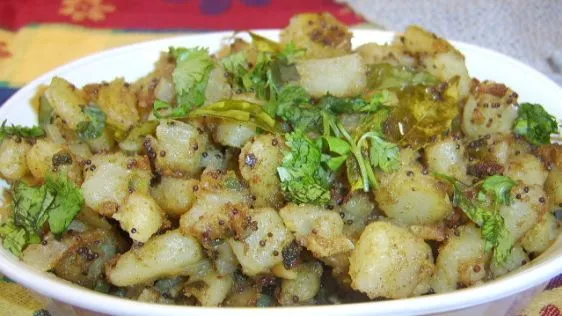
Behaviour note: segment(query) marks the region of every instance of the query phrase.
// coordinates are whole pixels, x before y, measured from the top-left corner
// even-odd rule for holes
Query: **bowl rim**
[[[448,293],[394,300],[333,305],[264,308],[246,307],[209,307],[168,305],[140,302],[104,294],[78,286],[48,273],[38,271],[24,264],[17,258],[0,246],[0,271],[11,279],[37,292],[57,300],[76,306],[103,313],[125,315],[152,315],[156,314],[175,315],[183,314],[198,315],[209,313],[216,315],[225,315],[235,312],[242,312],[250,316],[267,314],[276,315],[285,315],[291,313],[320,313],[328,315],[350,315],[369,314],[375,312],[379,314],[423,314],[457,310],[498,300],[524,291],[536,286],[561,273],[562,255],[553,253],[551,258],[541,260],[552,248],[534,260],[539,262],[517,273],[491,281],[481,285]],[[107,50],[86,56],[56,68],[36,78],[17,91],[0,108],[0,117],[4,117],[15,104],[14,100],[35,90],[39,84],[60,73],[81,65],[94,62],[148,46],[214,36],[224,38],[232,35],[234,31],[224,31],[183,35],[131,44]],[[456,41],[449,41],[456,47],[502,58],[506,63],[540,78],[545,90],[553,90],[562,96],[562,88],[541,73],[520,61],[501,53],[475,45]],[[373,42],[387,41],[397,33],[388,31],[353,29],[354,35],[373,36]],[[280,30],[255,30],[254,32],[267,37],[276,37]],[[555,243],[562,243],[560,235]]]

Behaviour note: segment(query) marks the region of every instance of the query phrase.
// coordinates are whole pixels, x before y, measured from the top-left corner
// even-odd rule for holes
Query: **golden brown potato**
[[[485,241],[481,238],[481,230],[470,224],[471,225],[461,226],[458,230],[458,235],[451,235],[445,244],[439,248],[439,254],[436,260],[436,269],[431,284],[432,289],[437,293],[444,293],[456,290],[458,285],[469,286],[476,284],[485,280],[486,276],[486,268],[490,258],[490,255],[484,251]]]
[[[155,233],[159,230],[162,225],[164,218],[162,211],[156,202],[149,196],[138,192],[134,192],[126,199],[125,203],[112,217],[119,222],[122,229],[130,235],[131,239],[140,242],[145,242]]]
[[[367,43],[356,48],[355,51],[360,54],[366,64],[370,65],[383,63],[387,63],[392,65],[415,66],[415,59],[411,56],[407,54],[405,49],[402,45],[390,44]]]
[[[298,243],[307,248],[317,258],[327,257],[347,252],[353,249],[353,244],[343,233],[343,229],[344,223],[339,213],[327,210],[321,207],[307,204],[297,205],[291,203],[284,207],[279,211],[279,215],[283,218],[285,225],[290,231],[294,233]]]
[[[347,54],[351,51],[351,43],[352,33],[348,31],[346,26],[331,15],[330,13],[325,12],[323,13],[306,13],[293,16],[290,21],[288,26],[282,31],[280,37],[281,43],[286,45],[292,42],[299,48],[306,48],[306,58],[320,58],[335,57]]]
[[[0,172],[5,179],[14,180],[18,180],[25,176],[29,171],[26,159],[26,155],[31,146],[27,142],[23,142],[20,138],[18,142],[16,138],[5,138],[0,145]]]
[[[151,239],[140,248],[132,249],[120,256],[115,263],[107,266],[105,272],[109,281],[113,284],[119,286],[128,286],[148,282],[156,279],[192,273],[187,267],[194,264],[203,259],[203,253],[200,246],[196,240],[182,234],[177,230],[170,230],[164,234],[156,236]]]
[[[526,233],[522,239],[521,244],[526,251],[535,255],[539,255],[548,249],[560,234],[560,224],[556,217],[551,213],[546,213],[536,225],[528,231]]]
[[[423,171],[421,167],[415,164],[410,167],[404,166],[399,170],[392,173],[381,174],[379,187],[374,191],[374,195],[380,209],[389,217],[400,223],[412,225],[435,224],[449,216],[452,211],[452,207],[444,185],[437,179],[433,175]]]
[[[268,134],[255,136],[245,144],[240,153],[238,164],[241,175],[248,182],[251,192],[256,197],[255,205],[259,207],[270,207],[277,208],[281,207],[284,201],[283,194],[280,187],[280,181],[277,173],[277,169],[281,164],[284,156],[283,151],[286,147],[282,138]]]
[[[45,92],[45,95],[48,101],[53,108],[55,114],[61,117],[63,121],[70,129],[75,130],[78,124],[79,123],[87,120],[86,116],[82,111],[82,107],[87,104],[86,100],[82,93],[76,89],[76,87],[60,77],[54,77],[51,82],[51,83]]]
[[[281,254],[283,248],[290,244],[294,237],[291,233],[285,226],[281,218],[276,211],[270,208],[255,209],[250,211],[251,220],[256,223],[254,231],[249,234],[246,238],[238,240],[232,239],[228,241],[233,251],[241,265],[244,274],[254,276],[263,273],[268,273],[272,267],[282,262],[283,258]]]
[[[471,86],[471,81],[465,63],[464,56],[447,41],[428,31],[418,26],[413,25],[406,28],[404,34],[396,39],[396,44],[402,44],[408,52],[413,53],[419,59],[425,70],[434,75],[443,81],[449,81],[458,78],[458,93],[460,98],[463,99],[467,97]]]
[[[195,200],[195,187],[198,185],[199,181],[195,179],[185,179],[169,177],[162,177],[160,182],[156,185],[151,187],[150,191],[152,196],[163,210],[168,214],[174,216],[180,216],[190,209]]]
[[[464,107],[463,114],[462,129],[467,136],[474,138],[496,133],[503,134],[510,134],[514,121],[517,116],[517,111],[514,106],[517,102],[517,94],[503,84],[489,81],[478,83],[471,93]]]
[[[349,274],[352,280],[351,286],[356,290],[367,294],[371,299],[379,297],[392,298],[403,298],[420,295],[429,291],[431,278],[434,268],[432,250],[422,239],[414,235],[406,229],[394,225],[387,222],[373,222],[365,228],[349,259],[350,263]]]
[[[292,279],[284,279],[281,284],[281,289],[278,295],[278,300],[281,305],[303,305],[310,304],[313,299],[321,288],[322,265],[317,261],[312,261],[310,262],[302,263],[291,269],[291,271],[296,271],[296,278]]]
[[[108,124],[122,131],[126,131],[139,122],[139,114],[136,107],[137,99],[132,87],[121,78],[117,78],[109,83],[102,84],[86,85],[83,89],[88,96],[91,102],[99,106],[106,115]]]

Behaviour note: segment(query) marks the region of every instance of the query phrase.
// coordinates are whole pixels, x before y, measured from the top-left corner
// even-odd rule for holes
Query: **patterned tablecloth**
[[[83,56],[112,47],[181,34],[214,30],[264,28],[279,28],[285,26],[290,17],[299,12],[328,11],[349,25],[355,25],[366,21],[345,6],[328,0],[161,0],[144,1],[124,0],[0,0],[0,105],[20,87],[44,72]],[[3,278],[0,282],[0,315],[47,315],[46,310],[52,315],[94,315],[92,313],[50,300]],[[551,282],[547,290],[539,295],[523,314],[528,315],[555,316],[561,315],[562,301],[562,276]]]

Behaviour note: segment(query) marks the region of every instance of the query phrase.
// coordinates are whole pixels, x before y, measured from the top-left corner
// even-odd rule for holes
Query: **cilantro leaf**
[[[494,201],[501,205],[511,205],[511,191],[512,187],[516,184],[513,180],[506,176],[494,175],[485,179],[482,185],[482,192],[492,195]]]
[[[295,44],[289,44],[282,48],[279,44],[264,38],[258,35],[251,33],[253,40],[253,45],[257,47],[259,52],[255,66],[251,70],[248,64],[247,59],[243,52],[234,53],[226,57],[222,60],[222,64],[229,76],[230,81],[236,84],[238,88],[245,92],[255,92],[257,97],[263,100],[275,102],[280,91],[288,82],[298,79],[298,74],[294,65],[295,61],[304,55],[304,50],[296,48]],[[272,116],[275,112],[273,105],[273,111],[268,111]]]
[[[514,123],[513,129],[515,134],[523,136],[531,143],[535,145],[548,144],[550,143],[550,135],[558,133],[558,124],[556,118],[545,111],[543,107],[538,104],[524,103],[519,105],[518,116]]]
[[[318,104],[319,107],[334,114],[351,113],[373,113],[379,111],[382,107],[397,104],[397,99],[395,94],[387,90],[383,90],[382,92],[378,92],[373,95],[370,100],[366,100],[361,97],[336,97],[331,95],[327,95],[321,98]]]
[[[353,191],[362,187],[365,192],[369,191],[371,187],[377,187],[378,185],[375,174],[375,169],[378,168],[385,172],[389,172],[395,170],[400,166],[399,151],[399,147],[395,144],[385,141],[377,131],[371,131],[363,134],[357,139],[351,136],[340,121],[333,115],[323,111],[324,138],[328,140],[332,132],[335,137],[347,143],[349,152],[355,162],[346,162],[347,177]]]
[[[39,236],[43,229],[44,224],[48,218],[48,210],[54,198],[52,194],[48,192],[46,187],[42,186],[37,188],[28,186],[28,185],[22,182],[17,182],[12,189],[14,217],[14,222],[18,227],[22,227],[27,233],[30,239],[37,242],[40,240]]]
[[[315,143],[300,130],[296,131],[286,135],[286,140],[287,144],[292,150],[285,155],[282,165],[277,168],[278,174],[281,181],[281,187],[288,199],[296,203],[307,203],[319,205],[324,205],[328,203],[331,197],[330,190],[329,172],[321,165],[322,159],[322,154],[319,143]]]
[[[1,225],[0,226],[0,236],[3,241],[3,246],[15,255],[20,257],[24,248],[28,244],[27,235],[25,229],[18,227],[14,224],[13,220],[9,220]]]
[[[84,204],[84,199],[79,188],[65,176],[50,176],[47,177],[45,184],[38,187],[32,187],[22,182],[15,183],[12,187],[11,192],[13,199],[13,220],[0,227],[0,235],[4,240],[4,246],[17,256],[21,255],[21,250],[28,244],[39,243],[47,221],[51,232],[59,234],[67,230],[69,225],[82,208]]]
[[[221,60],[222,65],[228,75],[227,79],[229,80],[231,84],[240,87],[244,87],[244,82],[243,78],[248,74],[249,70],[248,62],[244,52],[241,51],[227,56]]]
[[[173,108],[171,104],[158,100],[154,103],[153,113],[157,118],[170,117],[181,117],[185,116],[194,108],[200,107],[205,101],[205,91],[207,86],[209,74],[214,67],[214,63],[207,49],[198,47],[192,48],[179,48],[169,47],[169,54],[176,59],[176,67],[172,74],[177,96],[177,107]]]
[[[372,168],[379,167],[382,171],[387,172],[397,170],[400,166],[399,148],[396,144],[386,141],[375,132],[371,132],[363,135],[358,142],[358,147],[365,147],[365,142],[369,141],[369,157]]]
[[[84,198],[79,188],[71,181],[67,177],[59,176],[55,177],[51,176],[47,178],[45,186],[48,192],[54,196],[54,200],[50,203],[48,211],[48,221],[50,230],[56,234],[60,234],[66,231],[74,218],[80,211],[84,203]]]
[[[299,129],[305,131],[311,131],[318,130],[321,125],[320,109],[311,105],[311,100],[309,95],[302,87],[294,85],[285,85],[280,91],[277,97],[277,100],[269,103],[266,107],[277,116],[281,118],[290,125],[293,130]]]
[[[504,176],[491,176],[484,180],[475,199],[470,199],[465,192],[477,190],[478,188],[468,186],[453,177],[441,174],[436,174],[436,176],[447,181],[453,185],[453,205],[463,210],[467,217],[481,228],[481,234],[485,241],[485,250],[490,251],[494,250],[494,260],[500,264],[504,263],[511,251],[512,245],[510,232],[506,229],[503,218],[499,212],[499,205],[510,205],[511,201],[510,191],[515,182],[509,178]]]
[[[19,125],[15,125],[7,126],[5,119],[0,126],[0,140],[7,136],[17,136],[27,138],[44,136],[45,134],[44,130],[40,126],[27,127]]]
[[[85,107],[82,110],[86,115],[89,120],[78,123],[77,128],[77,133],[80,139],[84,140],[95,139],[102,135],[106,125],[106,114],[97,106],[93,105],[89,105]]]

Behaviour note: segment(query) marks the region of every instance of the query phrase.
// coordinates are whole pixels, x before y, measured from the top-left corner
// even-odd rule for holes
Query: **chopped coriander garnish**
[[[543,107],[538,104],[524,103],[519,105],[518,116],[515,121],[513,128],[515,134],[523,136],[531,143],[535,145],[550,144],[550,135],[558,133],[558,124],[556,118],[545,111]]]

